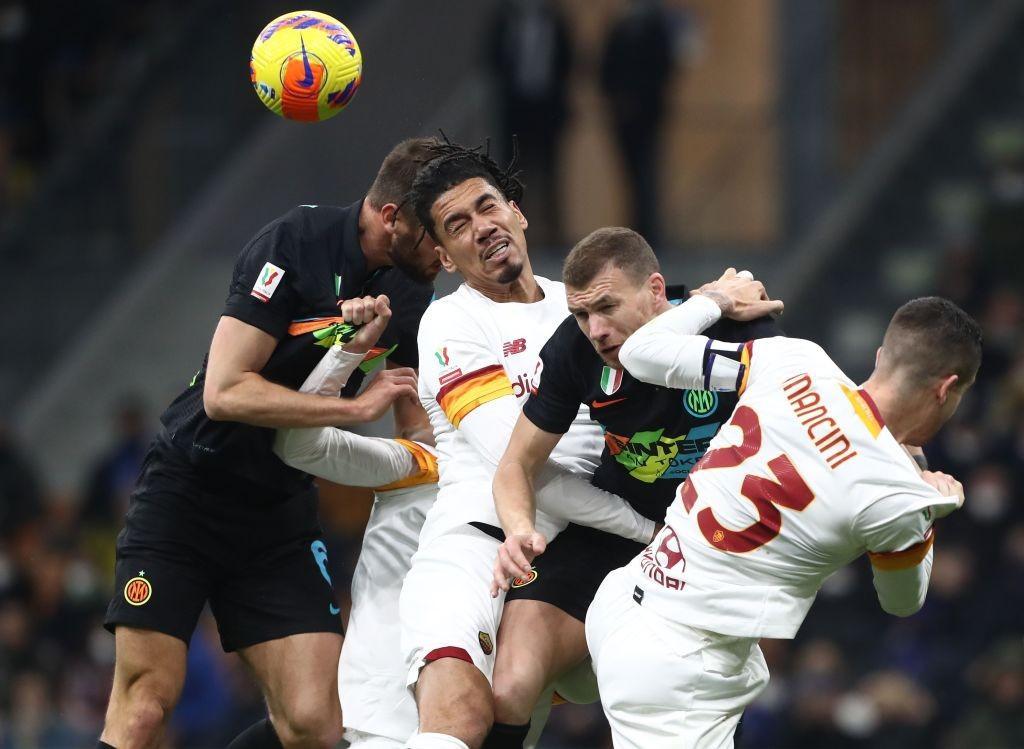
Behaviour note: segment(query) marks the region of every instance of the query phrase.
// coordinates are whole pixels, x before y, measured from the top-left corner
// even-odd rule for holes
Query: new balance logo
[[[514,355],[524,352],[526,347],[526,342],[524,338],[520,338],[509,342],[505,342],[503,345],[503,351],[504,357],[508,357]]]

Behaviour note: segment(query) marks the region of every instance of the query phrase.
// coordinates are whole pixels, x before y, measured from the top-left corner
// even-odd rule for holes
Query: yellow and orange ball
[[[284,118],[310,122],[328,119],[342,110],[352,99],[361,83],[362,73],[362,56],[355,38],[344,24],[329,15],[314,11],[294,11],[274,19],[260,33],[253,46],[250,61],[250,79],[256,93],[267,108]]]

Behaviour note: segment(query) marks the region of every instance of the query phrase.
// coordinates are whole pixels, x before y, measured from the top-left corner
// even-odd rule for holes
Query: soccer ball
[[[250,61],[250,80],[259,98],[269,110],[286,118],[307,122],[325,120],[337,114],[351,101],[361,83],[362,57],[354,36],[340,21],[326,14],[313,11],[294,11],[274,19],[260,33],[253,46]]]

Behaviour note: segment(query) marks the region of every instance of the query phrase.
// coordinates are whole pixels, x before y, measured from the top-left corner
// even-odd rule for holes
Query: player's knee
[[[302,746],[333,747],[341,740],[343,731],[340,709],[336,693],[331,694],[329,690],[301,690],[296,694],[291,696],[278,712],[272,713],[271,719],[282,744],[286,747]]]
[[[531,670],[512,667],[495,672],[493,688],[495,719],[502,723],[521,724],[529,720],[539,696],[545,687],[543,676]]]
[[[157,680],[143,678],[131,686],[127,693],[113,712],[121,712],[119,716],[113,716],[122,724],[124,732],[131,743],[141,745],[149,745],[160,735],[174,707],[174,699],[169,689],[163,688]]]
[[[494,709],[491,694],[473,689],[462,689],[451,694],[447,709],[442,714],[429,717],[421,715],[422,731],[444,733],[456,736],[471,747],[481,747],[494,722]]]

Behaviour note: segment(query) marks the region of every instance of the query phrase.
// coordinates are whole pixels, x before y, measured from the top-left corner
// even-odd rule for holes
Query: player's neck
[[[391,261],[388,253],[391,239],[385,227],[378,211],[372,207],[368,201],[364,200],[359,214],[358,227],[360,247],[366,260],[366,269],[369,273],[381,267],[391,265]]]
[[[866,392],[877,408],[885,425],[896,440],[902,444],[909,434],[913,433],[920,418],[920,409],[918,404],[905,398],[897,385],[879,377],[872,375],[860,388]]]

